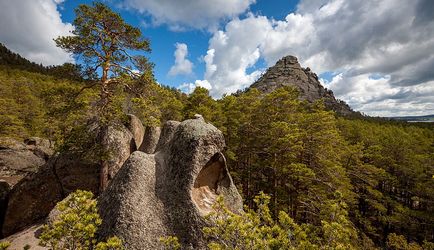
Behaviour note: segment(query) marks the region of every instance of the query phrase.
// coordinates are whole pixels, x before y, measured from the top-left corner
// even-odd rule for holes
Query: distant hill
[[[389,119],[401,121],[414,122],[434,122],[434,113],[433,115],[417,116],[411,116],[393,117],[388,117]]]
[[[332,91],[327,89],[322,86],[318,79],[318,76],[308,68],[302,68],[299,63],[296,57],[292,56],[286,56],[281,59],[273,66],[269,68],[263,76],[250,86],[250,88],[255,88],[264,93],[270,93],[276,89],[283,86],[295,86],[300,92],[300,99],[312,102],[322,98],[326,107],[331,110],[333,110],[342,115],[348,116],[351,115],[359,115],[359,113],[352,110],[344,101],[336,99]]]
[[[27,70],[33,72],[42,73],[46,73],[48,72],[48,68],[43,66],[42,64],[39,64],[32,62],[18,54],[13,52],[6,47],[6,46],[1,43],[0,44],[0,65],[4,65],[13,66],[14,68],[18,68]]]
[[[10,68],[24,70],[31,72],[54,76],[54,77],[58,78],[67,79],[76,81],[80,81],[84,80],[82,76],[82,68],[78,65],[70,63],[66,63],[62,65],[44,66],[42,64],[38,64],[27,59],[18,54],[11,51],[4,45],[0,42],[0,65],[4,65]]]

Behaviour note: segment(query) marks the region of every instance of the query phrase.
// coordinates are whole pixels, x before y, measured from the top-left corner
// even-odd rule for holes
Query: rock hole
[[[199,211],[203,216],[211,212],[213,204],[220,193],[219,192],[222,185],[225,186],[229,183],[226,179],[229,179],[228,175],[226,171],[226,166],[224,156],[220,153],[216,153],[201,170],[198,175],[194,183],[192,192],[192,196],[193,200]]]

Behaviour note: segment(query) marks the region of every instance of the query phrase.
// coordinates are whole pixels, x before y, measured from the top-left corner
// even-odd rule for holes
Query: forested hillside
[[[234,178],[240,189],[247,205],[253,206],[253,197],[261,191],[271,195],[270,205],[275,215],[280,210],[286,211],[296,222],[319,226],[330,218],[330,206],[344,200],[351,221],[359,233],[358,244],[365,249],[371,244],[371,240],[377,245],[384,245],[391,233],[403,235],[410,241],[433,241],[434,219],[434,184],[433,180],[434,170],[434,127],[420,127],[416,124],[410,124],[366,119],[350,119],[338,117],[333,113],[325,110],[320,101],[312,105],[298,100],[296,91],[290,88],[281,88],[261,98],[259,91],[252,90],[237,97],[227,96],[216,102],[207,96],[206,90],[198,88],[188,98],[190,113],[200,112],[223,131],[228,145],[227,155]]]
[[[232,176],[247,206],[255,208],[254,198],[261,190],[271,196],[270,205],[272,214],[276,217],[280,211],[285,211],[297,223],[306,227],[312,242],[318,242],[327,235],[320,229],[325,223],[341,223],[335,232],[337,236],[353,230],[357,233],[348,243],[354,248],[365,249],[388,246],[392,249],[411,249],[391,247],[401,242],[416,242],[426,249],[432,249],[434,238],[434,128],[430,126],[359,118],[355,119],[343,118],[325,109],[321,100],[311,103],[299,100],[297,90],[284,86],[264,95],[255,89],[236,95],[228,95],[219,100],[212,99],[206,89],[198,87],[188,96],[178,90],[161,86],[151,77],[146,83],[136,79],[126,88],[118,88],[113,102],[114,110],[120,114],[135,113],[146,126],[159,126],[167,120],[180,120],[193,117],[197,113],[223,131],[227,145],[226,156]],[[30,136],[39,136],[56,141],[59,150],[66,141],[74,140],[74,130],[90,117],[91,108],[98,97],[98,89],[85,80],[44,74],[39,70],[29,69],[25,61],[23,67],[4,65],[0,67],[0,136],[23,139]],[[344,211],[337,219],[336,206]]]
[[[32,136],[40,136],[61,143],[72,129],[82,121],[90,117],[89,108],[97,99],[98,91],[95,86],[89,87],[90,83],[83,81],[76,81],[65,78],[60,78],[48,75],[21,70],[10,66],[0,66],[0,136],[7,136],[22,139]],[[178,120],[182,118],[183,103],[186,99],[186,95],[177,90],[166,87],[162,87],[153,82],[147,85],[140,93],[140,98],[138,98],[138,92],[130,93],[125,92],[120,95],[117,103],[125,112],[137,114],[143,121],[145,125],[160,125],[162,121],[173,119]]]

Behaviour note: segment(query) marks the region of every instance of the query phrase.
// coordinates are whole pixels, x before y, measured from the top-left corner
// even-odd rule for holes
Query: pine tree
[[[122,81],[122,77],[128,76],[137,78],[142,77],[148,81],[152,65],[148,61],[146,57],[139,55],[131,55],[130,51],[139,51],[150,52],[149,41],[142,37],[140,29],[127,24],[118,13],[114,13],[110,8],[100,2],[96,2],[91,6],[83,4],[78,6],[75,19],[73,23],[76,28],[72,32],[73,36],[66,36],[58,37],[55,41],[58,46],[66,51],[82,57],[85,63],[87,68],[94,72],[101,68],[101,77],[93,84],[98,84],[100,88],[99,100],[97,105],[98,117],[102,124],[100,124],[103,137],[107,136],[108,127],[108,123],[116,119],[121,112],[119,105],[110,105],[117,100],[114,94],[120,87],[131,89],[127,81]],[[108,164],[106,160],[101,160],[100,181],[100,189],[104,190],[108,183]],[[104,149],[108,150],[106,145],[101,145]],[[142,73],[136,73],[136,70],[142,71]]]

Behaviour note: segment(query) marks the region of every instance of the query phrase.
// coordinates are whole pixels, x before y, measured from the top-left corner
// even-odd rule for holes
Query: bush
[[[9,242],[3,241],[5,242],[0,242],[0,250],[4,250],[8,249],[8,248],[11,244]]]
[[[116,237],[111,237],[105,242],[97,242],[96,238],[96,234],[98,227],[102,222],[97,210],[97,203],[92,193],[87,191],[78,190],[75,192],[70,194],[67,198],[56,205],[56,209],[60,212],[56,217],[55,215],[54,221],[43,226],[42,233],[40,236],[40,245],[55,250],[59,249],[76,250],[90,250],[94,249],[99,250],[116,250],[123,249],[121,240]]]
[[[223,199],[219,197],[214,207],[214,211],[207,216],[211,226],[203,228],[203,231],[210,241],[208,247],[213,250],[252,249],[332,249],[357,249],[355,243],[357,239],[356,232],[345,212],[345,203],[337,201],[330,205],[330,215],[331,219],[327,221],[322,221],[322,229],[318,232],[313,232],[312,227],[307,224],[297,224],[287,213],[280,211],[277,218],[273,219],[269,207],[270,197],[261,192],[254,200],[257,210],[246,209],[246,213],[242,214],[235,214],[228,210],[224,205]]]

